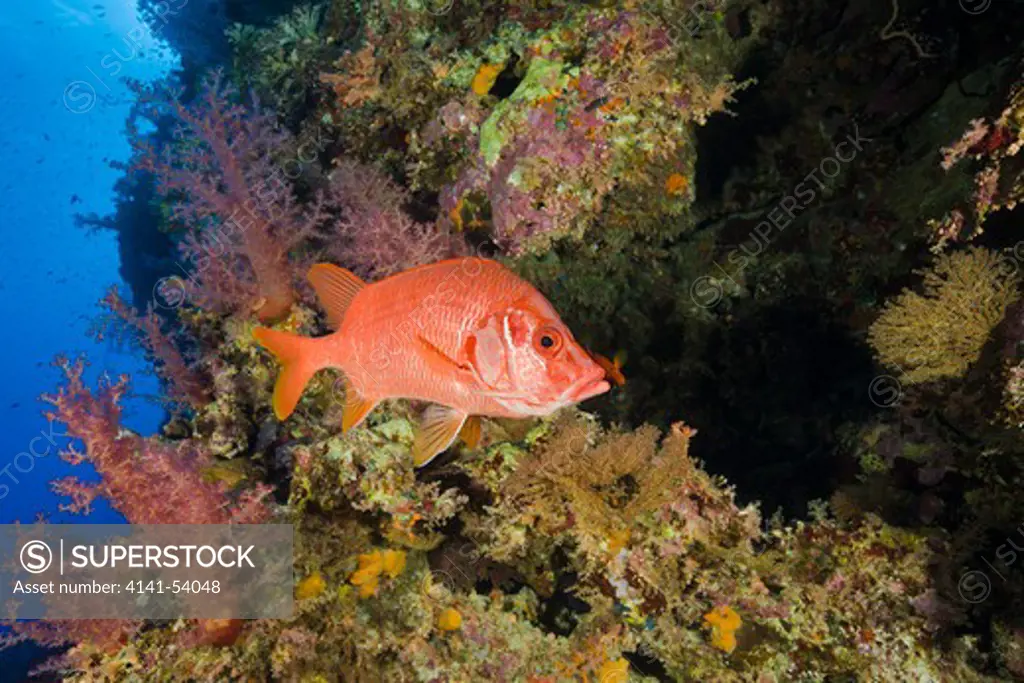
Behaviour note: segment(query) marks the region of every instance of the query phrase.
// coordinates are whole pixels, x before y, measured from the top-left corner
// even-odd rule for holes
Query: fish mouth
[[[569,393],[572,402],[577,403],[604,393],[610,390],[610,383],[605,379],[603,370],[601,370],[599,375],[585,378],[571,389]]]

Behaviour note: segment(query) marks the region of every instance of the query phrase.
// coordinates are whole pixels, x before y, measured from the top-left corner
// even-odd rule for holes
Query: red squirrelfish
[[[610,390],[605,371],[576,341],[549,301],[539,291],[497,262],[480,258],[459,258],[410,269],[369,285],[347,270],[330,264],[315,264],[308,275],[334,332],[324,337],[310,338],[265,328],[254,329],[255,339],[275,355],[283,365],[274,390],[273,405],[276,416],[283,420],[293,412],[307,383],[320,368],[337,368],[345,374],[346,398],[342,422],[343,431],[358,425],[381,400],[403,398],[430,402],[414,441],[413,458],[418,467],[448,448],[460,433],[472,446],[480,436],[479,416],[518,418],[542,416]]]

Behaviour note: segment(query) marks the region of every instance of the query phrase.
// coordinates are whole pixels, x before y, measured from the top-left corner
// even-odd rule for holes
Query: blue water
[[[112,187],[120,174],[106,165],[109,160],[126,160],[130,149],[122,133],[131,98],[122,80],[126,76],[146,80],[161,77],[176,63],[149,28],[138,22],[134,0],[0,0],[0,174],[0,230],[4,243],[0,255],[0,318],[3,322],[3,354],[0,393],[0,523],[30,522],[43,514],[50,522],[112,522],[120,518],[101,503],[89,517],[59,512],[60,499],[50,491],[51,480],[72,474],[88,478],[87,465],[73,467],[62,461],[44,436],[52,433],[38,396],[59,386],[60,372],[49,364],[57,354],[87,354],[91,383],[102,372],[133,374],[136,397],[127,402],[126,427],[152,434],[162,417],[160,407],[144,396],[156,394],[158,387],[139,352],[93,341],[86,332],[99,312],[96,303],[111,285],[121,285],[116,235],[111,231],[89,232],[73,224],[74,213],[110,214],[114,208]],[[0,680],[21,680],[26,652],[13,651],[0,661]]]

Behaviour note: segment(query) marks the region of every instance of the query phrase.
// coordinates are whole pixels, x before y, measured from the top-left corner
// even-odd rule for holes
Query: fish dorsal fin
[[[306,276],[314,288],[327,316],[328,325],[335,330],[339,328],[347,310],[358,293],[367,286],[365,282],[348,270],[329,263],[320,263],[312,266]]]
[[[480,417],[474,415],[467,418],[460,431],[459,436],[469,449],[474,449],[480,444],[482,429]]]
[[[450,446],[457,436],[467,418],[467,414],[454,408],[434,404],[428,407],[423,416],[420,428],[416,435],[412,452],[414,463],[418,468],[425,465]]]
[[[362,396],[347,379],[344,381],[345,391],[345,401],[342,418],[342,429],[343,433],[360,424],[379,402],[379,399]]]

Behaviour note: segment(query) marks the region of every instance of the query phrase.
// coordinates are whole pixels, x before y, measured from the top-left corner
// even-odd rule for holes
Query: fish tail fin
[[[273,407],[276,417],[280,420],[286,419],[294,410],[307,384],[316,372],[326,366],[319,360],[316,351],[318,340],[290,333],[263,327],[256,327],[252,333],[256,341],[272,353],[281,364],[281,369],[274,388],[273,397]]]

